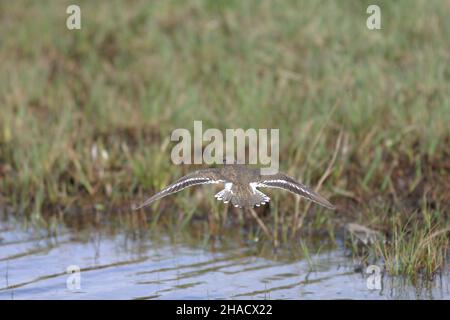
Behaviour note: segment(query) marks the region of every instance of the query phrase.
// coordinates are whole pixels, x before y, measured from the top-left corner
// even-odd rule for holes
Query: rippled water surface
[[[106,235],[100,231],[91,232],[83,238],[68,231],[49,237],[45,234],[12,223],[2,222],[0,226],[0,299],[235,299],[415,299],[419,298],[450,299],[448,276],[440,277],[424,288],[413,287],[408,281],[383,276],[381,290],[370,290],[367,286],[367,275],[355,271],[354,262],[348,258],[343,247],[311,255],[308,259],[285,258],[290,254],[263,254],[254,246],[242,245],[226,246],[217,240],[213,246],[208,242],[189,244],[165,237],[133,236],[124,231]],[[73,284],[66,284],[69,275],[66,271],[71,264],[81,269],[79,291]]]

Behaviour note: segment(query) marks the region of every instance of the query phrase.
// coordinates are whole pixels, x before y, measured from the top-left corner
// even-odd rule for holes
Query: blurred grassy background
[[[14,212],[37,215],[56,211],[63,215],[73,208],[91,208],[108,211],[124,208],[161,188],[192,168],[173,166],[170,159],[170,132],[181,127],[193,130],[193,120],[202,120],[205,128],[280,128],[281,169],[313,187],[327,168],[335,151],[337,155],[331,175],[324,181],[321,192],[337,204],[339,214],[374,227],[389,229],[390,218],[397,213],[407,218],[415,214],[421,222],[424,210],[429,213],[440,227],[448,226],[450,175],[450,45],[450,2],[446,1],[206,1],[80,1],[83,29],[70,32],[66,27],[68,1],[0,1],[0,109],[0,207],[10,207]],[[208,200],[189,200],[195,189],[161,201],[160,209],[176,207],[183,212],[211,212],[219,215],[223,206]],[[289,225],[290,213],[317,209],[297,200],[285,193],[273,193],[276,224]],[[382,10],[382,30],[373,31],[366,29],[367,5],[377,3]],[[330,216],[318,215],[311,217],[310,225],[329,225]],[[433,232],[434,224],[430,222],[428,232]]]

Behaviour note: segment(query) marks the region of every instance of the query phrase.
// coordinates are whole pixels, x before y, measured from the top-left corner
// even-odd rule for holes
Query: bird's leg
[[[269,232],[269,230],[262,220],[260,219],[253,208],[250,208],[249,210],[252,215],[256,220],[266,235],[267,236],[273,241],[274,239],[273,235]]]

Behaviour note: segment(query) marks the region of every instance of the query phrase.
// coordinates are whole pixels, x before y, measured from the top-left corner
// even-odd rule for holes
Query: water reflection
[[[349,259],[341,245],[332,249],[321,248],[320,253],[307,258],[294,248],[282,248],[275,252],[267,244],[226,237],[213,241],[194,228],[185,233],[172,233],[168,231],[134,227],[118,229],[99,228],[67,229],[60,226],[55,234],[49,237],[40,229],[26,228],[14,221],[0,222],[0,299],[227,299],[423,299],[449,299],[448,275],[439,277],[433,282],[428,282],[414,286],[406,279],[383,276],[381,290],[369,290],[367,286],[367,276],[354,271],[354,263]],[[72,291],[66,287],[67,276],[66,268],[71,265],[79,266],[81,270],[80,279],[80,290]]]

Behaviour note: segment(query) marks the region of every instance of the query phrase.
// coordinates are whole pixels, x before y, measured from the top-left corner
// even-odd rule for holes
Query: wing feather
[[[156,194],[149,198],[139,206],[134,208],[134,210],[137,210],[147,206],[159,199],[166,196],[180,191],[188,187],[202,184],[221,183],[225,182],[219,171],[216,169],[206,169],[193,172],[183,177],[171,184],[166,187]]]
[[[261,175],[260,180],[257,186],[260,187],[278,188],[283,189],[306,198],[314,202],[330,209],[335,209],[335,207],[326,199],[306,186],[298,182],[294,179],[282,173],[279,173],[274,175]]]

